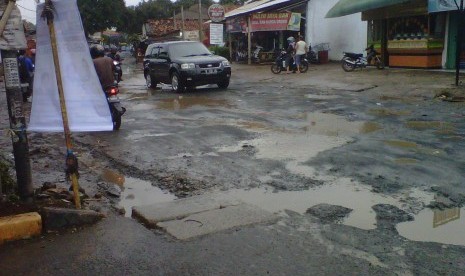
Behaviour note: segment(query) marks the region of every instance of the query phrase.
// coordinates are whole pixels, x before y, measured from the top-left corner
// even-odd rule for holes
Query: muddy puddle
[[[176,199],[174,195],[164,192],[160,188],[153,186],[150,182],[135,178],[125,176],[117,172],[108,169],[104,169],[101,176],[103,180],[117,185],[121,188],[121,192],[119,206],[124,208],[126,217],[131,217],[132,211],[132,207],[152,204],[162,202],[167,202]]]
[[[285,210],[291,210],[302,214],[306,213],[307,209],[317,204],[324,203],[343,206],[354,210],[342,222],[343,224],[367,230],[376,228],[376,213],[373,211],[372,206],[380,203],[393,205],[400,208],[402,204],[398,199],[371,192],[371,187],[363,185],[346,178],[339,178],[331,184],[303,191],[283,191],[275,192],[273,188],[257,188],[249,190],[231,190],[225,193],[240,200],[260,207],[271,212],[280,213]],[[415,197],[421,201],[429,201],[429,196],[416,197],[422,193],[418,191],[414,191],[402,196],[407,197]]]
[[[465,246],[465,208],[450,208],[452,209],[438,210],[425,209],[416,215],[414,221],[402,223],[397,225],[397,229],[400,235],[408,239],[416,241],[435,242],[447,244],[460,245]]]
[[[157,108],[167,110],[177,110],[191,108],[194,106],[211,107],[217,107],[232,108],[233,106],[227,100],[221,99],[214,99],[210,97],[204,96],[197,96],[193,97],[183,96],[177,96],[179,97],[169,99],[165,99],[161,100],[157,103]]]
[[[321,152],[342,146],[352,141],[352,136],[373,132],[382,128],[379,125],[371,122],[349,121],[343,117],[332,114],[322,113],[306,113],[299,117],[300,122],[297,124],[305,126],[295,131],[263,131],[258,139],[241,141],[238,145],[224,146],[217,148],[218,152],[237,152],[250,147],[254,147],[257,151],[255,155],[257,159],[270,159],[282,161],[286,163],[286,167],[290,172],[310,177],[315,177],[315,173],[312,167],[302,164],[317,156]]]

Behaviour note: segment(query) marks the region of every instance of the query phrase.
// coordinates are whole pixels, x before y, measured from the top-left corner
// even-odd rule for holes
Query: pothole
[[[343,224],[367,230],[376,228],[376,214],[371,206],[382,203],[394,205],[400,208],[404,205],[399,199],[371,192],[371,187],[363,185],[346,178],[339,178],[331,184],[318,187],[303,191],[280,191],[276,192],[273,188],[256,188],[248,190],[232,190],[225,192],[227,195],[257,206],[271,212],[278,213],[288,209],[302,214],[306,213],[307,209],[315,205],[323,203],[342,206],[353,210],[346,218],[342,220]],[[429,203],[431,197],[415,190],[403,195],[405,197],[415,197],[416,199],[425,203]]]
[[[424,209],[415,216],[413,221],[401,223],[396,227],[400,235],[408,239],[416,241],[433,242],[465,246],[465,218],[461,215],[465,213],[465,208],[457,208],[453,208],[441,210]]]

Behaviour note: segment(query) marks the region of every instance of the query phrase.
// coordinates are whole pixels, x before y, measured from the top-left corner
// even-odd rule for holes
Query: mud
[[[464,274],[464,246],[444,245],[439,243],[461,244],[456,240],[465,240],[464,232],[437,227],[432,236],[454,236],[453,240],[436,240],[429,236],[421,237],[422,242],[411,241],[423,222],[427,206],[438,208],[460,208],[465,203],[463,179],[465,155],[460,149],[465,146],[465,127],[463,105],[435,100],[435,92],[450,86],[452,76],[425,72],[389,70],[366,70],[345,74],[337,64],[317,67],[309,74],[271,76],[268,68],[235,65],[230,89],[222,90],[212,87],[201,87],[179,95],[162,86],[159,90],[146,91],[141,71],[134,71],[121,85],[123,104],[127,109],[121,130],[117,132],[74,135],[76,151],[81,163],[81,184],[92,198],[103,193],[100,201],[86,204],[86,208],[99,208],[111,210],[111,206],[129,210],[131,206],[210,192],[224,192],[282,215],[278,225],[250,227],[237,234],[227,232],[188,244],[162,244],[178,257],[180,252],[198,252],[194,246],[202,245],[206,252],[224,252],[223,244],[234,245],[237,255],[227,259],[237,261],[253,251],[260,269],[267,264],[279,274],[299,273],[298,269],[284,269],[284,263],[309,269],[309,260],[319,260],[328,265],[322,272],[356,271],[367,274]],[[35,187],[47,181],[57,183],[58,187],[67,187],[63,171],[64,145],[62,136],[57,134],[30,134]],[[317,204],[337,205],[354,210],[337,222],[331,218],[323,224],[321,220],[304,212]],[[120,188],[120,198],[106,195],[97,184],[103,181]],[[122,223],[117,218],[108,221],[108,228],[116,221],[137,233],[144,232],[142,241],[152,243],[147,233],[129,222]],[[180,257],[186,263],[198,262],[204,264],[194,253]],[[217,260],[200,271],[228,274],[215,266]],[[262,275],[262,270],[242,267],[244,271]],[[256,239],[260,253],[246,243]],[[3,149],[9,146],[9,141],[4,136],[0,140]],[[279,265],[272,263],[283,255],[289,255]],[[464,220],[456,219],[441,226],[453,225]],[[236,244],[242,237],[245,242],[236,248]],[[338,210],[330,218],[340,217]],[[273,251],[270,241],[279,249]],[[6,122],[2,112],[1,123]]]

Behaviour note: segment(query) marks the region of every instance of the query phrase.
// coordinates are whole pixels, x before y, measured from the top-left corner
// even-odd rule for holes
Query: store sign
[[[199,31],[197,30],[193,30],[195,31],[184,31],[183,33],[183,37],[185,40],[194,41],[198,41],[200,40],[199,35]]]
[[[226,31],[229,33],[235,33],[242,32],[246,32],[247,22],[246,24],[246,19],[243,17],[237,17],[235,18],[226,20]]]
[[[212,21],[213,22],[220,22],[224,20],[225,16],[225,11],[224,7],[218,4],[212,4],[208,9],[208,13],[209,17]]]
[[[265,13],[253,14],[251,18],[251,31],[255,32],[256,31],[268,31],[291,30],[300,30],[300,13],[289,13],[283,12],[285,13]]]
[[[223,24],[217,24],[211,23],[210,26],[210,44],[215,45],[220,45],[224,44],[223,39]]]
[[[428,11],[429,13],[445,11],[458,10],[458,8],[456,2],[453,0],[428,0]],[[457,1],[457,3],[460,3],[460,1]]]

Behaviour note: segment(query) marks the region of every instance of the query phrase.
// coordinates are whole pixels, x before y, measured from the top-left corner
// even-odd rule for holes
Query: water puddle
[[[135,178],[125,176],[117,172],[108,169],[104,169],[101,176],[104,181],[116,184],[121,188],[121,192],[119,205],[125,209],[125,217],[131,217],[132,213],[132,207],[139,206],[148,205],[161,202],[168,202],[177,198],[173,195],[165,192],[158,187],[152,186],[150,182]]]
[[[376,228],[376,214],[372,208],[373,205],[382,203],[401,207],[402,203],[397,199],[385,196],[371,192],[371,187],[354,182],[347,178],[339,178],[331,184],[322,186],[304,191],[284,191],[274,192],[273,188],[257,188],[249,190],[232,190],[225,193],[247,203],[253,204],[271,212],[278,213],[284,210],[291,210],[299,213],[304,214],[308,208],[318,204],[323,203],[338,205],[354,209],[342,223],[346,225],[352,226],[367,230]],[[404,195],[404,197],[414,197],[418,191],[412,192]],[[429,202],[429,197],[419,199]]]
[[[177,110],[191,108],[194,106],[211,107],[219,107],[232,108],[234,105],[229,104],[227,100],[219,99],[214,99],[210,97],[204,96],[187,97],[185,96],[178,96],[177,98],[171,99],[164,99],[159,101],[156,108],[167,110]]]
[[[443,150],[425,147],[421,146],[414,142],[407,141],[401,140],[385,140],[384,143],[392,147],[394,147],[404,149],[411,149],[417,153],[436,156],[441,155],[445,155],[445,153]]]
[[[397,225],[397,229],[400,235],[408,239],[416,241],[436,242],[441,243],[459,245],[465,246],[465,217],[461,216],[461,215],[465,214],[465,208],[450,208],[452,209],[438,210],[425,209],[415,216],[415,220],[414,221],[402,223]]]
[[[130,134],[125,137],[125,139],[132,141],[136,141],[140,140],[144,138],[153,137],[163,137],[167,136],[174,135],[173,133],[152,133],[148,131],[145,131],[141,130],[139,131],[134,131]]]
[[[406,121],[406,126],[411,129],[418,130],[422,130],[431,129],[447,131],[454,131],[454,126],[452,123],[436,121],[408,121],[407,123]]]
[[[121,199],[119,205],[124,208],[126,212],[125,215],[127,217],[131,217],[132,211],[132,207],[139,206],[148,205],[161,202],[168,202],[177,198],[173,195],[165,192],[160,189],[160,188],[152,186],[150,182],[142,180],[136,178],[126,177],[125,181],[122,188]]]
[[[306,98],[314,100],[330,100],[339,98],[339,96],[335,95],[324,95],[312,94],[309,94],[305,95]]]
[[[321,152],[342,146],[352,141],[351,137],[359,134],[372,132],[381,128],[378,124],[369,122],[348,121],[344,117],[325,113],[305,113],[300,118],[305,125],[304,130],[296,131],[279,132],[275,131],[264,131],[260,137],[256,139],[243,141],[236,145],[228,146],[224,146],[217,148],[218,152],[237,152],[249,147],[254,147],[257,151],[255,155],[257,159],[266,159],[279,160],[286,163],[286,169],[293,173],[309,177],[315,177],[315,172],[313,168],[306,165],[304,163],[315,157]]]
[[[403,116],[410,115],[411,113],[411,111],[403,111],[387,109],[372,109],[368,111],[369,114],[382,117],[395,116]]]

